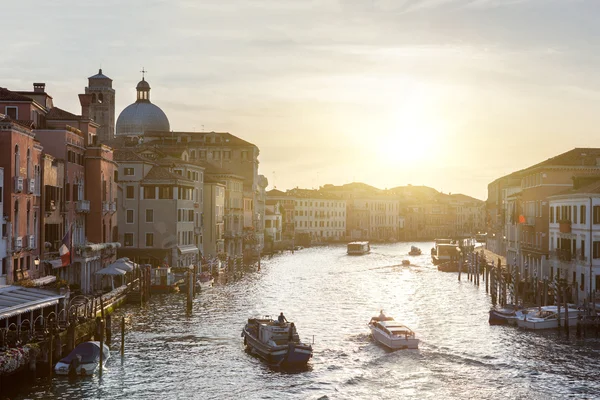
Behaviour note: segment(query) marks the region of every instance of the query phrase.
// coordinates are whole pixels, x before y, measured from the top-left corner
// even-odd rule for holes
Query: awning
[[[97,275],[103,275],[116,276],[125,275],[127,271],[114,267],[112,264],[96,272]]]
[[[62,262],[62,260],[58,259],[54,259],[56,260],[46,260],[45,262],[51,265],[53,269],[59,268],[63,267]]]
[[[178,250],[180,254],[185,254],[194,253],[198,254],[199,251],[197,247],[193,245],[190,245],[186,246],[177,246]]]
[[[52,283],[56,281],[56,276],[52,275],[49,275],[41,278],[33,279],[32,282],[34,285],[35,286],[43,286]]]
[[[134,263],[130,261],[128,257],[123,257],[110,264],[107,268],[110,267],[116,268],[127,272],[132,272],[136,267],[137,269],[137,264]]]
[[[32,288],[27,288],[20,286],[8,286],[0,288],[0,319],[5,319],[10,317],[57,304],[66,295],[59,295],[49,291]]]

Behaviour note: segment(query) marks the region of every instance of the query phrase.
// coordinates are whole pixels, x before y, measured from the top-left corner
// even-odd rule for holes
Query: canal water
[[[195,299],[192,316],[186,315],[184,295],[155,295],[147,307],[128,306],[118,312],[129,317],[125,357],[121,359],[117,340],[103,377],[45,380],[22,392],[19,398],[48,399],[432,399],[504,399],[600,398],[600,340],[568,338],[557,332],[526,332],[510,327],[489,326],[487,320],[490,301],[482,284],[478,289],[464,277],[462,283],[457,282],[457,274],[437,272],[428,255],[433,243],[373,244],[371,255],[347,257],[345,246],[316,247],[276,256],[262,262],[262,270],[204,291]],[[290,372],[273,370],[245,352],[240,334],[246,318],[269,314],[275,316],[281,311],[296,324],[302,340],[314,342],[314,355],[305,371]],[[421,340],[420,349],[389,352],[372,342],[366,323],[381,309],[413,328]],[[412,244],[419,246],[424,254],[415,258],[406,255]],[[401,266],[402,259],[411,259],[410,267]]]

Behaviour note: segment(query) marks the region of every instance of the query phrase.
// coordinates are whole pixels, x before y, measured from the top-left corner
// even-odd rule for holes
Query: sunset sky
[[[278,190],[361,181],[383,189],[407,184],[431,186],[444,192],[460,192],[483,199],[487,198],[487,184],[496,178],[576,147],[600,147],[597,128],[600,124],[600,1],[558,0],[258,0],[252,1],[224,0],[57,0],[50,2],[26,0],[2,4],[4,48],[0,71],[0,86],[15,90],[30,89],[32,82],[45,82],[57,106],[80,114],[77,96],[100,66],[112,80],[117,93],[117,114],[134,100],[142,66],[149,71],[146,76],[152,87],[151,100],[165,111],[174,130],[228,131],[260,147],[260,170]]]

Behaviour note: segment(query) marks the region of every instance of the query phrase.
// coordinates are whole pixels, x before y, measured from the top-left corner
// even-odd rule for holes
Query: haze
[[[228,131],[260,147],[261,172],[280,190],[297,186],[306,188],[360,181],[382,188],[409,184],[430,186],[445,192],[459,192],[485,199],[489,181],[575,147],[597,147],[600,53],[599,2],[571,0],[473,0],[273,1],[107,0],[100,2],[64,0],[49,2],[24,1],[3,3],[4,49],[0,70],[3,86],[16,90],[30,89],[32,82],[46,82],[57,106],[79,114],[78,98],[72,93],[82,93],[88,77],[100,68],[115,81],[118,113],[135,99],[135,87],[143,67],[152,86],[152,101],[167,113],[173,130]]]

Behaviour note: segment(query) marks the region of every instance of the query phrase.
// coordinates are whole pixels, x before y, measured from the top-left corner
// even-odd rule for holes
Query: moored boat
[[[162,267],[151,268],[151,282],[150,289],[151,293],[169,293],[179,291],[178,284],[175,275],[172,271],[170,267],[166,266]]]
[[[421,249],[415,246],[411,246],[411,249],[408,254],[412,256],[417,256],[422,254],[422,253]]]
[[[214,279],[210,273],[206,271],[204,271],[200,273],[196,284],[202,288],[205,288],[213,286],[214,280]]]
[[[408,266],[409,264],[410,266],[410,261],[408,260],[402,260],[402,265]]]
[[[67,356],[58,361],[54,368],[55,373],[58,375],[78,375],[89,376],[94,374],[98,368],[100,360],[100,342],[96,341],[87,341],[89,342],[84,342],[75,347]],[[110,355],[109,347],[105,344],[103,346],[103,362],[104,364]]]
[[[368,325],[371,331],[373,339],[379,343],[392,350],[403,349],[418,349],[419,340],[411,329],[404,325],[396,321],[391,317],[386,316],[382,313],[377,317],[372,317]]]
[[[306,364],[312,356],[312,345],[301,342],[295,326],[293,322],[279,322],[270,318],[269,315],[261,318],[250,318],[242,330],[242,336],[247,349],[250,353],[254,354],[266,361],[269,365],[280,366],[301,366]]]
[[[516,318],[517,327],[521,328],[534,330],[549,329],[555,329],[559,327],[558,318],[560,318],[560,323],[563,327],[565,323],[565,310],[562,306],[559,313],[557,306],[545,306],[531,309]],[[580,310],[569,308],[567,312],[568,315],[567,320],[569,326],[576,326]]]
[[[351,242],[347,244],[347,254],[352,255],[361,255],[366,254],[370,252],[370,245],[368,241],[359,241],[355,242]]]
[[[512,305],[506,305],[505,307],[497,309],[493,308],[489,310],[489,325],[503,325],[516,324],[516,320],[522,313],[519,307]]]
[[[441,244],[436,244],[436,248],[432,249],[432,261],[434,265],[438,265],[442,263],[451,261],[457,259],[460,249],[455,243],[439,243]]]

